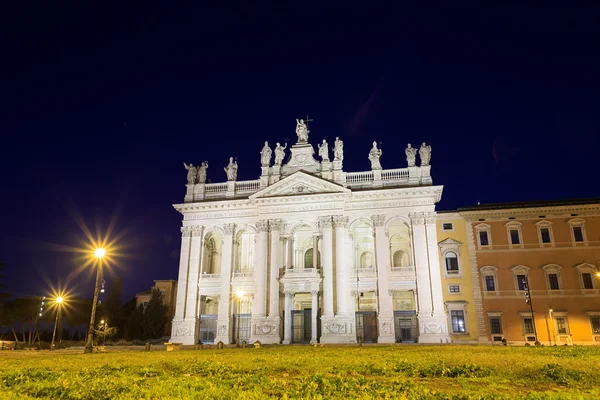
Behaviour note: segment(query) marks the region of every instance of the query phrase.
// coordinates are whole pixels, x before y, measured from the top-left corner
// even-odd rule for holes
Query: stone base
[[[447,328],[447,317],[444,313],[443,315],[436,315],[432,316],[428,315],[418,315],[419,327],[419,337],[418,339],[419,343],[451,343]]]
[[[215,345],[219,342],[226,344],[231,344],[232,342],[231,334],[230,329],[231,325],[231,321],[230,317],[225,319],[218,319],[217,324],[217,335],[214,340]]]
[[[395,328],[393,318],[394,317],[378,315],[378,330],[379,334],[377,343],[395,343],[396,339],[395,338]]]
[[[174,320],[172,324],[172,332],[170,342],[175,343],[181,343],[187,345],[191,345],[195,344],[196,339],[196,321],[184,321],[182,320],[178,321]]]
[[[279,316],[277,317],[261,317],[253,318],[251,326],[251,331],[250,344],[259,341],[263,344],[281,344],[280,329],[280,325],[281,321]]]
[[[357,343],[356,333],[354,327],[354,318],[345,316],[340,316],[330,317],[322,316],[321,321],[322,327],[321,332],[320,343],[335,343],[339,344],[350,343]]]

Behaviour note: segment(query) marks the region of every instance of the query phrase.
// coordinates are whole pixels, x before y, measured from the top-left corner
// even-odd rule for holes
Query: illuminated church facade
[[[436,212],[435,206],[442,196],[442,186],[434,185],[431,174],[431,147],[423,143],[419,149],[406,146],[406,167],[384,170],[380,164],[381,151],[374,142],[367,155],[371,162],[370,171],[350,172],[343,170],[343,142],[337,137],[332,147],[333,160],[326,140],[314,147],[308,140],[308,126],[300,119],[296,128],[298,142],[288,149],[277,144],[273,151],[266,142],[261,152],[261,176],[253,181],[237,181],[237,164],[232,158],[224,171],[228,181],[206,184],[206,161],[198,167],[188,164],[188,183],[184,202],[173,206],[183,215],[181,249],[171,341],[182,344],[260,342],[264,344],[320,343],[454,343],[531,342],[531,326],[538,326],[537,338],[568,340],[564,324],[569,311],[561,309],[561,304],[577,305],[577,312],[569,314],[582,333],[568,338],[583,344],[600,342],[600,314],[596,264],[593,259],[597,233],[600,204],[586,205],[584,214],[595,221],[572,219],[573,226],[585,226],[585,244],[575,241],[581,239],[580,230],[571,238],[578,255],[563,251],[572,242],[558,243],[559,224],[555,224],[556,239],[553,246],[548,244],[546,230],[535,245],[523,243],[535,239],[528,226],[551,226],[550,214],[564,222],[565,207],[559,213],[545,210],[548,217],[537,225],[539,209],[522,204],[522,210],[500,204],[497,209],[473,208],[449,212]],[[554,310],[544,305],[544,314],[533,315],[523,296],[522,273],[537,280],[530,283],[533,295],[550,299],[560,295],[569,301],[558,301]],[[564,276],[574,268],[573,283],[582,287],[567,291],[565,287],[571,278],[560,280],[561,290],[557,293],[554,273],[562,268],[549,260],[560,256]],[[546,264],[533,268],[542,253]],[[527,219],[516,225],[515,215]],[[510,231],[518,226],[521,237]],[[570,261],[583,255],[587,261]],[[505,228],[503,235],[494,231]]]

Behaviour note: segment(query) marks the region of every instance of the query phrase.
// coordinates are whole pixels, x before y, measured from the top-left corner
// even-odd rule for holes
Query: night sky
[[[295,143],[295,119],[310,114],[311,144],[341,136],[345,143],[345,171],[370,170],[367,155],[373,141],[382,142],[384,168],[406,167],[404,149],[407,143],[431,142],[433,183],[445,186],[439,209],[444,210],[481,203],[599,196],[600,60],[600,9],[591,2],[571,8],[532,8],[521,5],[486,8],[448,6],[427,8],[366,8],[364,1],[325,9],[294,1],[291,8],[282,8],[282,2],[213,8],[176,8],[173,2],[152,9],[146,1],[137,6],[82,3],[65,8],[15,1],[22,9],[4,9],[1,27],[0,87],[1,181],[1,260],[6,264],[8,290],[17,296],[46,294],[50,285],[66,285],[80,296],[92,296],[93,284],[90,273],[73,274],[80,262],[62,246],[82,247],[86,241],[79,223],[84,222],[92,232],[106,232],[111,221],[126,251],[113,268],[124,279],[124,299],[151,287],[154,279],[177,279],[181,217],[171,206],[184,201],[186,174],[183,163],[209,161],[208,178],[215,182],[225,181],[224,167],[230,155],[239,158],[239,180],[257,179],[260,174],[260,153],[264,140]]]

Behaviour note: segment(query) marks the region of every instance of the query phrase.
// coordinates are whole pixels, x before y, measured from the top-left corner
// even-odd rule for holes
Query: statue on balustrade
[[[192,185],[196,183],[197,177],[197,169],[191,162],[189,166],[185,163],[184,162],[184,167],[188,170],[187,177],[187,182]]]
[[[374,140],[373,145],[373,146],[369,153],[368,157],[371,162],[372,171],[373,170],[380,170],[383,168],[382,167],[379,160],[382,154],[382,150],[377,148],[377,144]]]
[[[230,157],[228,166],[224,168],[225,172],[226,172],[228,181],[236,181],[237,177],[237,174],[238,166],[236,161],[234,161],[233,157]]]
[[[343,141],[338,138],[340,137],[336,137],[334,144],[334,161],[343,161]]]
[[[296,119],[297,121],[296,133],[297,133],[299,143],[300,142],[304,142],[308,141],[308,135],[309,131],[306,124],[303,119],[299,119],[301,120]]]
[[[281,143],[276,143],[275,154],[275,165],[280,167],[282,163],[285,155],[285,150],[287,147],[287,142],[283,147],[279,144]]]
[[[325,139],[323,139],[323,144],[318,144],[319,151],[319,155],[322,159],[323,162],[328,162],[330,161],[328,151],[328,145]]]
[[[198,169],[198,183],[203,184],[206,182],[207,174],[208,163],[207,161],[203,161]]]
[[[261,166],[264,167],[269,167],[270,165],[271,158],[272,154],[272,151],[269,146],[267,141],[266,140],[264,146],[260,152],[261,156]]]
[[[421,166],[426,166],[430,165],[431,155],[431,146],[425,144],[427,143],[423,142],[419,150],[419,154],[421,161]]]
[[[416,163],[416,148],[413,148],[409,142],[405,150],[406,158],[408,165],[408,167],[414,167]]]

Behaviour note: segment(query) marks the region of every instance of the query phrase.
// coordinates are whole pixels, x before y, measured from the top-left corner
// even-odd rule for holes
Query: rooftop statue
[[[264,167],[269,167],[270,165],[271,158],[272,154],[272,151],[269,146],[267,141],[266,140],[264,146],[260,152],[261,156],[261,166]]]
[[[185,163],[184,162],[184,166],[188,171],[187,176],[187,180],[188,184],[192,184],[192,185],[196,183],[197,175],[197,169],[191,162],[189,166]]]
[[[298,139],[299,142],[304,142],[308,141],[308,135],[309,131],[307,126],[303,119],[298,120],[299,119],[295,119],[297,120],[296,132]]]
[[[198,169],[198,183],[203,184],[206,182],[208,163],[207,161],[203,161]]]
[[[230,157],[228,166],[224,168],[225,172],[226,172],[228,181],[236,181],[237,177],[237,173],[238,167],[237,162],[233,161],[233,157]]]
[[[343,161],[343,141],[338,138],[340,137],[336,137],[334,144],[334,161]]]
[[[408,165],[408,167],[414,167],[416,162],[416,154],[417,150],[416,149],[412,147],[410,143],[408,143],[407,147],[405,150],[406,158]]]
[[[325,139],[324,138],[322,146],[321,144],[318,144],[319,151],[319,155],[322,159],[322,161],[327,162],[329,162],[330,161],[328,151],[328,145]]]
[[[382,150],[377,148],[377,144],[374,140],[373,145],[373,146],[369,153],[368,157],[371,162],[371,166],[372,170],[380,170],[383,168],[382,167],[379,160],[382,154]]]
[[[283,160],[285,155],[285,149],[287,148],[287,144],[283,147],[279,144],[281,143],[276,143],[275,154],[275,165],[277,166],[281,166]]]
[[[431,155],[431,146],[425,144],[427,143],[423,142],[419,150],[419,154],[421,161],[421,166],[426,166],[430,165]]]

